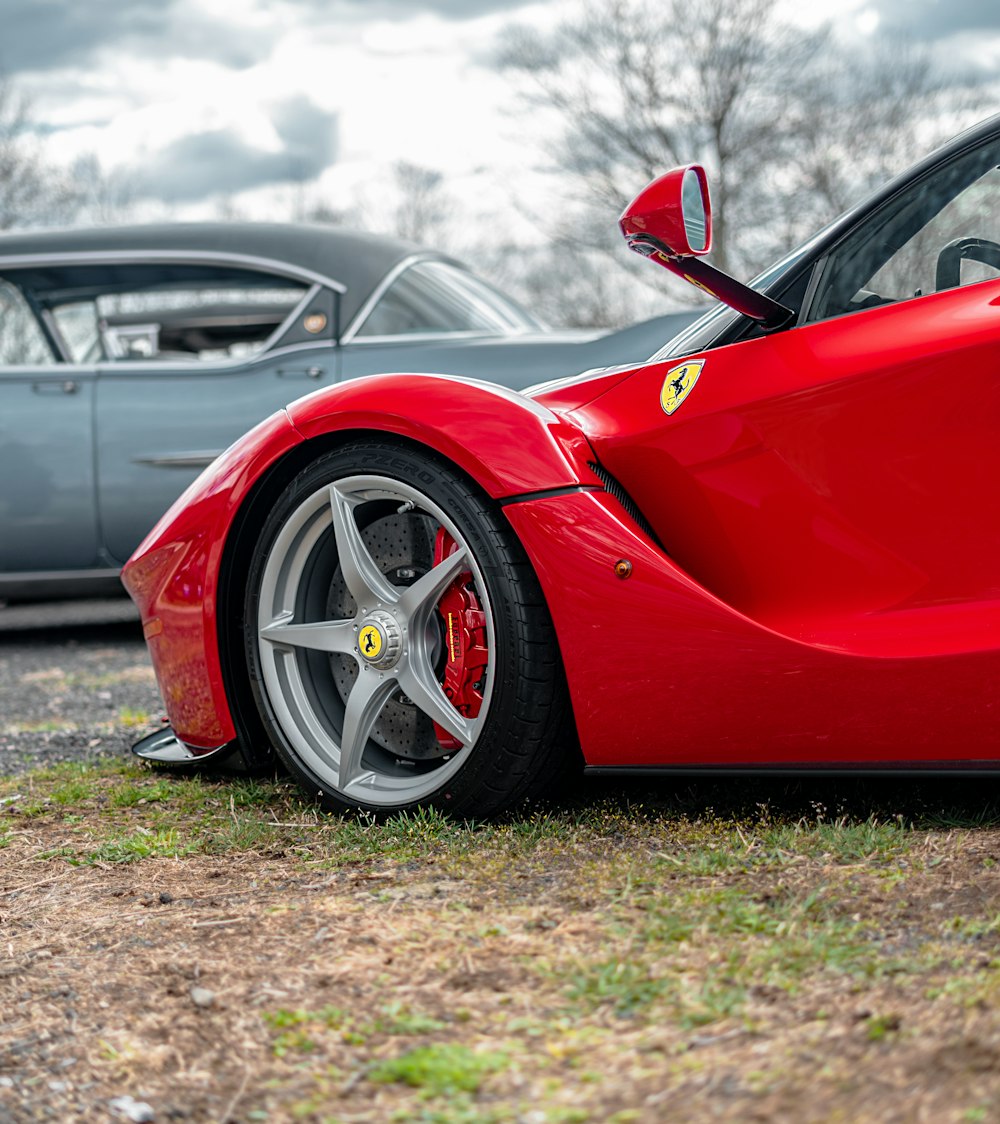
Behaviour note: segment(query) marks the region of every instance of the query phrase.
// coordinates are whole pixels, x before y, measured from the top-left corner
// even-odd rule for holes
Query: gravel
[[[130,745],[149,730],[160,727],[163,710],[135,607],[125,598],[112,600],[67,602],[0,607],[0,776],[60,762],[129,755]]]

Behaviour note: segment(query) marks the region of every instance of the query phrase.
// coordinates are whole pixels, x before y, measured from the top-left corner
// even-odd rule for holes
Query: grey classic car
[[[297,397],[332,382],[385,371],[454,373],[481,378],[517,388],[599,366],[643,360],[693,318],[691,313],[660,317],[614,333],[548,333],[532,315],[456,261],[391,238],[318,226],[265,224],[190,224],[5,235],[0,238],[0,600],[84,595],[118,590],[117,571],[155,521],[205,465],[256,422]]]

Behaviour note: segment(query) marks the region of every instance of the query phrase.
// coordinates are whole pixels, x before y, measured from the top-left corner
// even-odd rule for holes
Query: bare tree
[[[557,140],[549,146],[552,170],[567,176],[564,197],[578,206],[563,228],[578,246],[605,252],[613,248],[626,269],[630,256],[618,252],[613,218],[644,183],[673,165],[698,160],[711,172],[714,206],[714,263],[742,276],[753,273],[820,223],[833,217],[876,182],[907,164],[933,140],[923,123],[947,109],[968,108],[976,96],[938,71],[925,53],[895,43],[892,50],[844,50],[826,27],[808,33],[781,20],[771,0],[584,0],[577,15],[546,36],[513,27],[502,37],[498,64],[518,80],[535,122],[548,120]],[[649,268],[633,274],[649,285],[663,284]],[[590,239],[594,214],[602,215],[604,235]]]
[[[25,225],[46,225],[69,220],[79,202],[79,195],[70,173],[47,162],[32,134],[28,102],[14,87],[10,80],[0,75],[0,230]]]
[[[440,248],[449,241],[452,233],[448,228],[451,206],[451,201],[444,187],[444,175],[440,171],[402,160],[393,165],[393,175],[399,199],[394,218],[393,232],[407,240]]]
[[[80,157],[71,164],[69,174],[73,195],[73,219],[74,223],[101,226],[122,222],[128,218],[134,205],[134,191],[132,183],[120,173],[108,175],[95,155],[89,154]]]

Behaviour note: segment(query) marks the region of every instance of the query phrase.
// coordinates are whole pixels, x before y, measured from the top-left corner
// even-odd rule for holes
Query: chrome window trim
[[[429,342],[445,340],[467,340],[484,339],[489,340],[502,339],[506,340],[514,338],[518,335],[530,335],[526,328],[524,331],[506,333],[468,330],[451,332],[446,331],[403,333],[391,335],[365,336],[351,340],[352,346],[380,345],[393,344],[404,345],[408,342]]]
[[[341,335],[340,343],[345,344],[353,341],[354,337],[384,293],[400,274],[414,264],[420,261],[439,261],[444,259],[436,255],[429,253],[420,253],[410,255],[399,262],[385,275],[360,308],[351,322]]]
[[[56,252],[0,256],[0,273],[6,269],[21,269],[39,265],[134,264],[150,264],[163,263],[200,265],[217,263],[242,266],[251,270],[271,273],[328,287],[341,294],[347,291],[346,285],[335,279],[279,260],[225,251],[116,250],[112,251],[77,251],[61,253]]]
[[[292,325],[321,291],[325,287],[315,282],[307,291],[298,303],[294,306],[286,317],[274,330],[269,337],[265,340],[258,353],[264,353],[285,334],[289,331]]]
[[[216,371],[241,370],[280,355],[299,353],[305,350],[323,350],[333,355],[334,345],[333,340],[318,340],[283,346],[270,351],[262,351],[247,358],[184,361],[156,360],[130,361],[143,370],[165,370],[175,374],[190,372],[193,377],[197,371],[208,369]],[[87,365],[89,369],[97,368],[102,377],[112,376],[118,371],[125,375],[121,368],[127,365],[129,361],[118,361],[102,360],[95,364]],[[132,377],[136,371],[130,365],[127,375]]]

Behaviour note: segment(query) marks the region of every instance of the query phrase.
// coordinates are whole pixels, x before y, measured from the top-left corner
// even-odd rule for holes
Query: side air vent
[[[614,497],[622,506],[631,519],[642,529],[645,534],[662,547],[659,538],[635,502],[618,480],[603,466],[596,462],[588,462],[588,466],[603,483],[606,491]]]

